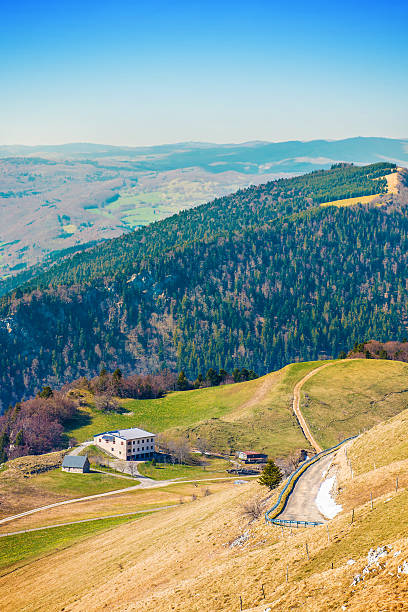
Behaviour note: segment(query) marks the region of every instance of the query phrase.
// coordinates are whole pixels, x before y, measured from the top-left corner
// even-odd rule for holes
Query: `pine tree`
[[[263,485],[267,487],[271,490],[277,487],[282,479],[282,474],[278,466],[271,460],[269,460],[263,469],[260,476],[259,481],[258,479],[259,484]]]
[[[189,388],[189,384],[188,380],[185,375],[184,371],[182,369],[179,374],[177,381],[177,389],[183,391],[183,390],[187,390]]]

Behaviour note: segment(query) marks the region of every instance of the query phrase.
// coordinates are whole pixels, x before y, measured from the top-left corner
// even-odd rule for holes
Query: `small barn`
[[[86,473],[90,471],[90,464],[87,455],[80,456],[66,455],[63,460],[62,466],[62,470],[67,472],[82,473]]]
[[[266,463],[268,459],[268,455],[262,453],[258,453],[253,451],[241,451],[237,453],[238,458],[242,460],[246,463]]]

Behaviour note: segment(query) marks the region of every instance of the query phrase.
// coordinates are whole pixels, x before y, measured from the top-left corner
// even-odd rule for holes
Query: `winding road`
[[[300,521],[321,522],[326,520],[317,507],[315,501],[321,485],[325,478],[326,473],[333,459],[333,454],[331,453],[323,457],[306,469],[295,485],[293,490],[289,497],[284,509],[279,515],[279,519],[287,520]],[[310,372],[297,383],[294,388],[293,403],[293,410],[296,416],[300,426],[306,438],[318,454],[323,450],[314,437],[305,418],[300,409],[301,390],[304,384],[313,376],[323,369],[335,364],[327,363],[316,368]]]

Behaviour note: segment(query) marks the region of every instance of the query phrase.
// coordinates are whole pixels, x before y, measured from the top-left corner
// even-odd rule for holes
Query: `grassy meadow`
[[[227,476],[226,470],[231,467],[230,462],[222,459],[216,459],[208,462],[203,466],[192,466],[180,464],[158,464],[154,465],[150,462],[139,464],[138,468],[140,473],[145,476],[156,480],[181,479],[187,480],[196,479],[206,479]]]
[[[125,488],[129,486],[137,485],[140,481],[120,478],[106,474],[91,472],[87,474],[80,474],[64,472],[60,468],[27,477],[13,470],[5,470],[0,476],[0,488],[1,494],[0,517],[17,514],[26,510],[56,502]]]
[[[166,397],[153,400],[120,400],[126,411],[122,414],[104,414],[93,409],[91,396],[87,407],[81,408],[80,416],[70,426],[67,433],[81,441],[89,439],[96,433],[113,429],[137,426],[152,432],[177,431],[185,433],[193,443],[199,437],[211,440],[212,450],[230,454],[242,448],[264,452],[274,457],[287,455],[291,450],[309,447],[292,412],[293,387],[310,371],[325,363],[334,364],[310,378],[301,389],[301,408],[317,440],[325,448],[399,413],[408,406],[408,364],[395,361],[357,359],[295,363],[253,381],[190,391],[169,393]]]
[[[23,561],[27,562],[46,555],[50,553],[70,547],[75,543],[83,540],[102,531],[106,531],[124,523],[136,520],[145,515],[109,518],[86,523],[69,525],[47,529],[42,531],[6,536],[0,538],[0,574],[6,568],[11,568],[17,565],[21,566]]]
[[[314,435],[325,449],[344,439],[373,426],[399,413],[408,407],[408,364],[396,361],[355,359],[336,362],[331,366],[322,370],[308,380],[302,388],[301,395],[301,409]]]
[[[95,410],[90,399],[89,405],[81,409],[80,416],[71,424],[66,433],[81,441],[89,439],[96,433],[121,428],[136,426],[154,432],[177,430],[185,433],[194,441],[198,437],[205,437],[211,440],[212,450],[229,453],[243,447],[253,450],[264,451],[274,456],[284,455],[296,448],[308,447],[293,415],[291,406],[293,387],[305,375],[323,362],[294,363],[277,372],[272,373],[255,380],[242,383],[182,392],[172,392],[163,398],[152,400],[122,400],[121,402],[126,411],[122,414],[104,414]]]

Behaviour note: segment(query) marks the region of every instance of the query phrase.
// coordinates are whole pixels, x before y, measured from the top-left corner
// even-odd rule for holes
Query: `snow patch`
[[[318,509],[322,515],[329,519],[333,518],[342,510],[342,506],[336,503],[331,494],[331,492],[335,484],[336,479],[335,475],[323,481],[316,496],[315,503]]]

